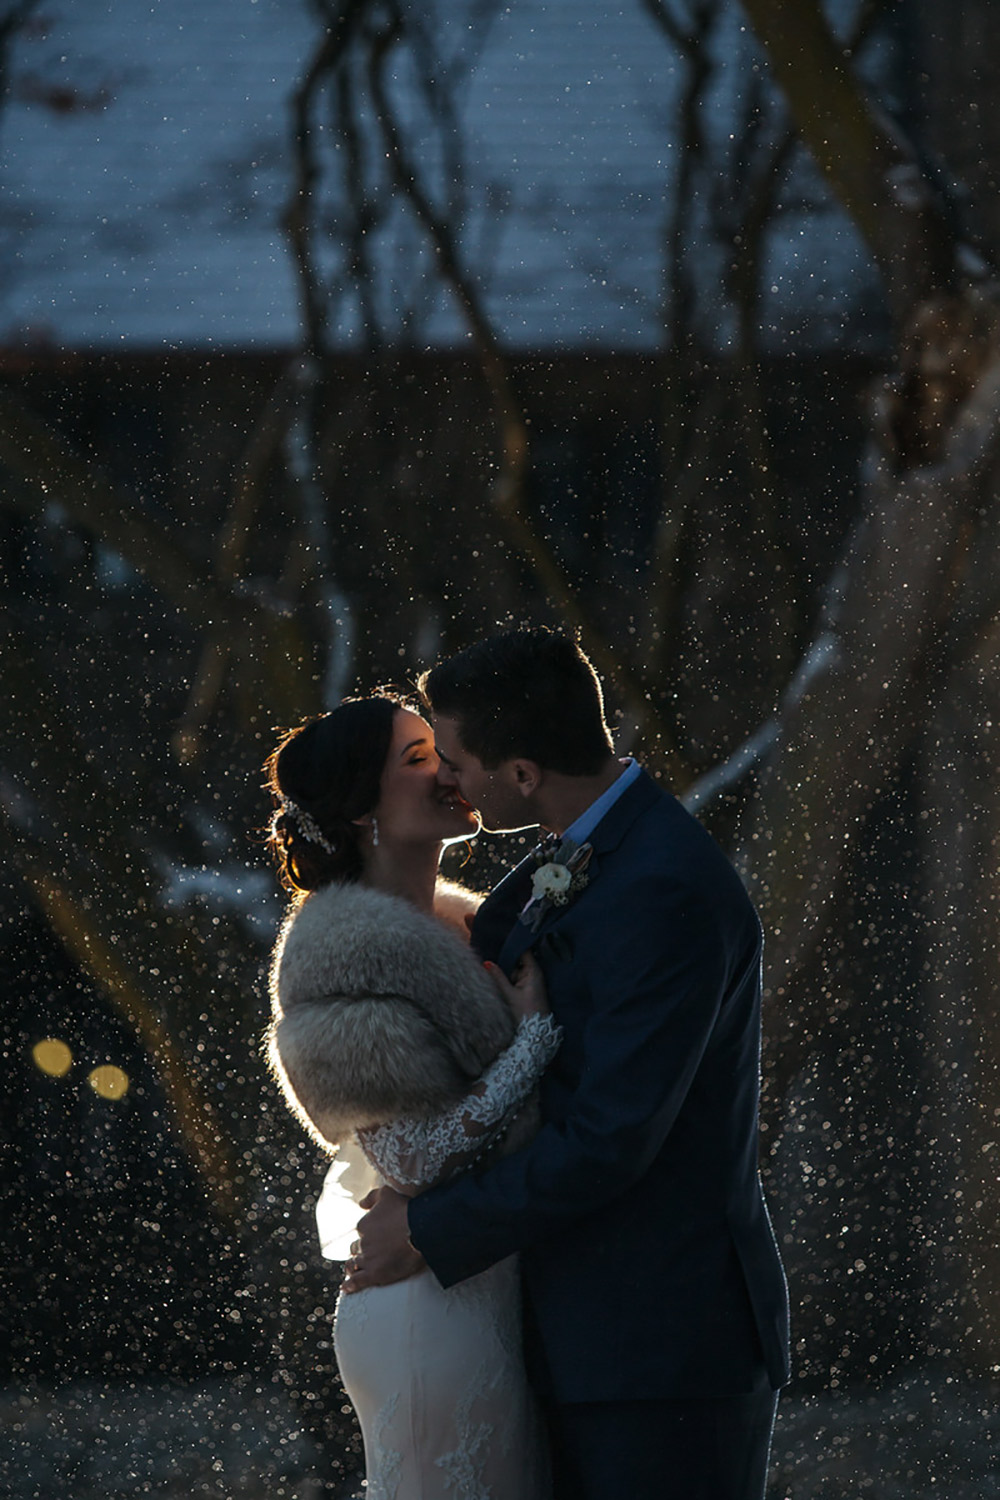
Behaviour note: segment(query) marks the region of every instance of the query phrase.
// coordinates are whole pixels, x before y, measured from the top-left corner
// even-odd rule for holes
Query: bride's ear
[[[379,847],[379,827],[376,815],[372,812],[351,820],[353,825],[361,829],[370,831],[372,847]]]

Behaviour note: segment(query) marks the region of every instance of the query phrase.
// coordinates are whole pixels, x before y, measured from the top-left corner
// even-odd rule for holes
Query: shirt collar
[[[624,762],[625,769],[605,792],[599,797],[563,832],[562,839],[570,838],[577,845],[585,842],[606,814],[626,789],[640,775],[641,767],[637,761],[630,757]]]

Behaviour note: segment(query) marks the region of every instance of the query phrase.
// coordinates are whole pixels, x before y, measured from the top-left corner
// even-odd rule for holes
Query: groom
[[[590,855],[562,901],[538,897],[522,918],[540,862],[559,865],[558,850],[528,857],[495,888],[476,916],[472,940],[482,956],[510,973],[529,946],[540,964],[563,1044],[541,1083],[542,1128],[527,1148],[407,1201],[386,1188],[363,1223],[354,1287],[398,1281],[427,1264],[446,1288],[519,1251],[525,1280],[528,1368],[547,1413],[559,1500],[761,1500],[778,1387],[788,1378],[786,1288],[757,1173],[761,934],[759,922],[739,879],[707,833],[635,763],[614,759],[597,677],[573,640],[544,630],[524,630],[482,641],[431,671],[423,683],[441,759],[440,782],[477,807],[488,830],[513,830],[537,823],[577,845],[589,845]],[[548,871],[535,886],[564,887],[567,878]]]

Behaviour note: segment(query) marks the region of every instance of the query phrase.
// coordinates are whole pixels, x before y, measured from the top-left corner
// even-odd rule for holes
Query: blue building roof
[[[0,225],[6,271],[0,283],[0,342],[45,341],[68,347],[233,347],[294,345],[302,336],[296,284],[280,221],[290,184],[290,96],[318,39],[318,21],[303,0],[53,0],[15,46],[10,103],[1,124]],[[676,110],[684,69],[637,0],[521,0],[488,13],[480,0],[423,0],[424,12],[451,50],[473,36],[477,50],[459,95],[468,209],[462,249],[500,334],[513,348],[649,350],[662,344],[663,239],[677,165]],[[770,239],[763,310],[766,343],[841,344],[846,319],[872,281],[851,228],[830,209],[786,214]],[[428,266],[423,237],[413,218],[392,210],[379,234],[377,253],[390,301],[411,299]],[[731,125],[746,46],[734,12],[718,46],[711,126],[722,139]],[[459,343],[465,330],[448,297],[434,290],[408,335],[431,345]],[[708,315],[716,303],[715,341],[729,337],[722,291],[723,251],[707,243],[697,259]],[[401,61],[393,95],[404,117],[412,84]],[[345,344],[359,332],[348,310],[337,327]]]

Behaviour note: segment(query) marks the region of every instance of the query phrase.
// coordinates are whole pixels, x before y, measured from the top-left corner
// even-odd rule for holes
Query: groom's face
[[[458,720],[435,714],[433,721],[435,745],[439,758],[438,781],[443,788],[452,788],[479,813],[484,829],[489,832],[512,831],[537,825],[538,817],[525,793],[523,783],[518,771],[519,761],[506,761],[492,771],[462,745]]]

